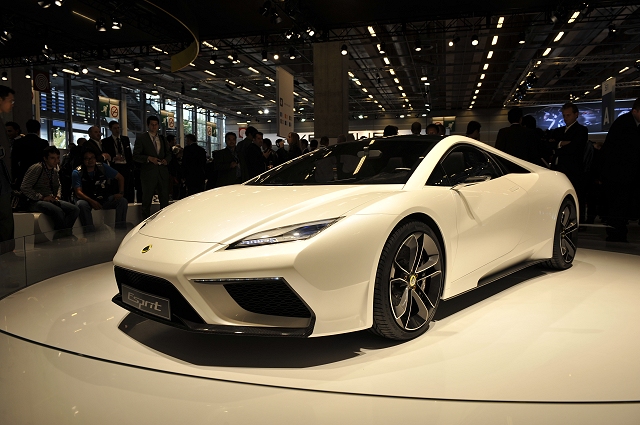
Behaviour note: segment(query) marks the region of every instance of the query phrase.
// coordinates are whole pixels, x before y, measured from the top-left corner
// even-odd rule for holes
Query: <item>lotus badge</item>
[[[152,245],[148,245],[144,247],[141,251],[142,254],[144,254],[148,252],[152,247]]]

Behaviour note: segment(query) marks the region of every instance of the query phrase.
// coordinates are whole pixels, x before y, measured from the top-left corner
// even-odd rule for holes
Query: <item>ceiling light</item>
[[[396,76],[396,78],[394,78],[394,82],[398,84],[399,84],[399,80]]]
[[[239,61],[238,57],[238,53],[234,51],[230,56],[233,63],[238,63]]]
[[[266,1],[263,5],[262,8],[259,9],[259,13],[263,16],[267,16],[271,10],[271,3],[270,1]]]
[[[262,58],[263,63],[268,61],[268,54],[267,50],[262,50],[261,54]]]
[[[504,21],[505,18],[501,16],[500,18],[499,16],[497,27],[495,28],[502,28]]]
[[[452,47],[460,41],[460,37],[456,35],[454,38],[449,41],[449,46]]]
[[[204,72],[210,75],[215,76],[217,75],[211,71],[207,70],[204,71]]]
[[[492,40],[492,44],[491,42],[492,45],[496,45],[498,41],[498,37],[499,36],[495,35]]]
[[[366,93],[367,92],[368,92],[367,88],[363,87],[362,90],[362,91]]]
[[[25,69],[25,78],[27,79],[31,79],[31,73],[29,69]]]
[[[416,39],[415,42],[414,50],[417,52],[421,51],[422,49],[421,43],[419,39]]]
[[[348,73],[349,77],[353,78],[356,76],[350,71],[348,71]]]
[[[376,37],[376,34],[373,27],[372,26],[368,26],[368,30],[370,34],[372,37]]]
[[[2,78],[1,76],[2,81],[7,81],[8,79],[7,72],[5,71],[2,72]]]
[[[191,90],[194,91],[198,91],[199,89],[197,82],[196,84],[191,87]]]
[[[389,73],[392,75],[396,75],[395,71],[393,69],[389,69]]]
[[[550,19],[553,24],[557,23],[559,19],[558,12],[554,12],[550,14]]]
[[[117,61],[114,66],[116,74],[117,73],[121,72],[120,71],[120,65]]]
[[[54,3],[56,6],[61,7],[63,3],[63,0],[55,0]]]
[[[353,80],[357,85],[361,85],[362,83],[357,79],[353,79]]]
[[[627,66],[625,67],[618,72],[621,74],[625,72],[625,71],[629,70],[629,67]]]
[[[294,35],[294,33],[292,29],[290,29],[285,32],[285,36],[288,40],[292,38]]]
[[[217,59],[217,54],[213,53],[212,53],[209,61],[211,65],[215,64],[215,63]]]
[[[519,44],[525,44],[526,42],[526,34],[523,32],[522,31],[519,35]]]
[[[406,97],[406,93],[402,92],[404,93],[401,93],[402,97]]]
[[[543,52],[542,56],[546,56],[550,53],[552,49],[550,47],[548,48]]]
[[[477,95],[474,95],[473,98],[474,100],[477,99]]]
[[[478,82],[477,85],[477,87],[481,87],[482,86],[482,82]]]
[[[294,47],[291,47],[289,50],[289,59],[292,60],[296,58],[296,55]]]
[[[428,79],[428,77],[426,76],[422,76],[421,79],[421,81],[427,81]]]
[[[82,74],[86,74],[84,75],[88,74],[89,70],[88,70],[87,66],[83,66],[81,70]]]
[[[259,115],[260,114],[263,114],[263,111],[262,110],[258,110]]]
[[[344,57],[345,56],[349,53],[348,52],[346,44],[343,44],[341,47],[341,53]]]
[[[571,17],[568,21],[569,24],[573,23],[578,17],[580,13],[580,11],[575,11]]]
[[[475,92],[473,93],[478,94],[480,90],[475,90]]]
[[[115,71],[108,68],[102,66],[98,66],[98,69],[102,70],[107,72],[114,73]]]
[[[241,111],[237,111],[237,115],[238,113],[239,115],[243,113]]]
[[[115,30],[119,30],[122,29],[123,24],[122,23],[120,20],[114,17],[114,18],[111,19],[111,29]]]
[[[563,37],[564,33],[563,31],[560,31],[554,39],[554,40],[552,41],[557,42]]]
[[[491,59],[493,55],[494,52],[493,51],[489,51],[487,55],[487,59]]]
[[[486,62],[483,67],[483,70],[487,70],[489,66],[488,62],[487,64]]]
[[[387,43],[383,42],[377,45],[379,52],[379,53],[384,54],[386,53],[386,44]]]
[[[404,90],[402,86],[400,85],[399,84],[398,88],[401,92],[402,91]]]
[[[277,12],[274,11],[271,18],[272,20],[275,24],[279,24],[282,23],[282,19]]]
[[[74,72],[77,76],[79,73],[79,67],[77,65],[73,65],[72,70],[73,68],[73,74]]]
[[[616,30],[616,26],[615,24],[611,24],[608,26],[609,34],[610,35],[611,35],[615,34]]]
[[[484,79],[486,75],[483,73],[482,75],[481,73],[480,79]]]
[[[96,22],[95,26],[98,31],[100,32],[104,32],[107,30],[106,25],[105,19],[103,18],[99,18]]]
[[[160,70],[161,69],[161,65],[159,60],[157,59],[155,60],[154,61],[154,65],[156,70]]]
[[[384,64],[390,65],[390,59],[389,61],[388,57],[385,56],[383,59],[383,61],[386,63]]]
[[[278,53],[275,53],[273,56],[274,60],[279,60],[280,57]]]
[[[306,32],[309,37],[314,37],[315,33],[315,29],[313,27],[309,26],[308,28],[307,26]]]
[[[138,60],[134,60],[133,65],[133,70],[137,72],[140,71],[140,67],[139,62]]]
[[[36,3],[38,3],[38,5],[45,9],[50,7],[52,5],[52,1],[50,0],[40,0]]]
[[[58,75],[57,69],[54,65],[51,69],[51,73],[52,77],[57,77]]]

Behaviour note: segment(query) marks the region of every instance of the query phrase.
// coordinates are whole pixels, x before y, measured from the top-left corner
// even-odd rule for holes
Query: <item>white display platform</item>
[[[533,277],[435,322],[425,335],[413,341],[401,343],[387,341],[365,332],[311,339],[258,338],[193,334],[137,318],[109,301],[117,291],[111,264],[98,265],[53,278],[22,290],[0,301],[0,424],[50,423],[125,424],[227,423],[234,424],[332,423],[371,424],[402,420],[412,423],[455,424],[567,424],[640,423],[640,294],[640,262],[638,256],[581,250],[572,268],[563,272],[536,272]],[[441,307],[452,311],[461,298],[448,301]]]

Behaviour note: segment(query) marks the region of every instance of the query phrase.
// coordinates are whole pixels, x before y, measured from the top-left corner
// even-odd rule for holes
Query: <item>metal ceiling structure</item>
[[[350,109],[353,118],[422,114],[432,112],[600,99],[599,85],[610,76],[617,79],[617,98],[638,97],[640,82],[640,5],[625,1],[604,1],[593,3],[524,0],[520,2],[494,1],[479,5],[475,2],[436,3],[420,1],[356,0],[248,0],[241,2],[186,0],[172,5],[161,0],[57,0],[62,6],[56,6],[53,0],[24,0],[5,5],[0,20],[0,70],[24,65],[39,69],[72,69],[72,64],[88,66],[92,78],[197,98],[222,111],[259,117],[274,104],[275,66],[284,65],[295,74],[296,109],[300,118],[313,118],[313,43],[336,41],[346,45],[350,61]],[[199,57],[179,72],[171,72],[171,56],[185,49],[193,40],[192,32],[198,34]],[[177,17],[189,15],[194,28],[186,29]],[[104,20],[106,31],[96,29]],[[122,28],[110,29],[115,20]],[[134,63],[142,67],[134,72]],[[178,9],[173,15],[166,11]]]

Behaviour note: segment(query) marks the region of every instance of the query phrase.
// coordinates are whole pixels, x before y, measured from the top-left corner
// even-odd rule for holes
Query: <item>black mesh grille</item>
[[[305,305],[283,280],[270,280],[268,281],[245,282],[224,284],[225,288],[232,298],[244,309],[251,312],[260,314],[289,317],[307,318],[311,317],[311,313]]]
[[[118,267],[114,267],[115,276],[120,294],[122,293],[121,285],[123,284],[135,289],[157,296],[169,299],[171,308],[172,318],[172,322],[182,325],[184,323],[174,316],[186,319],[192,322],[201,324],[205,323],[203,320],[176,288],[167,280],[157,277],[136,272]]]

